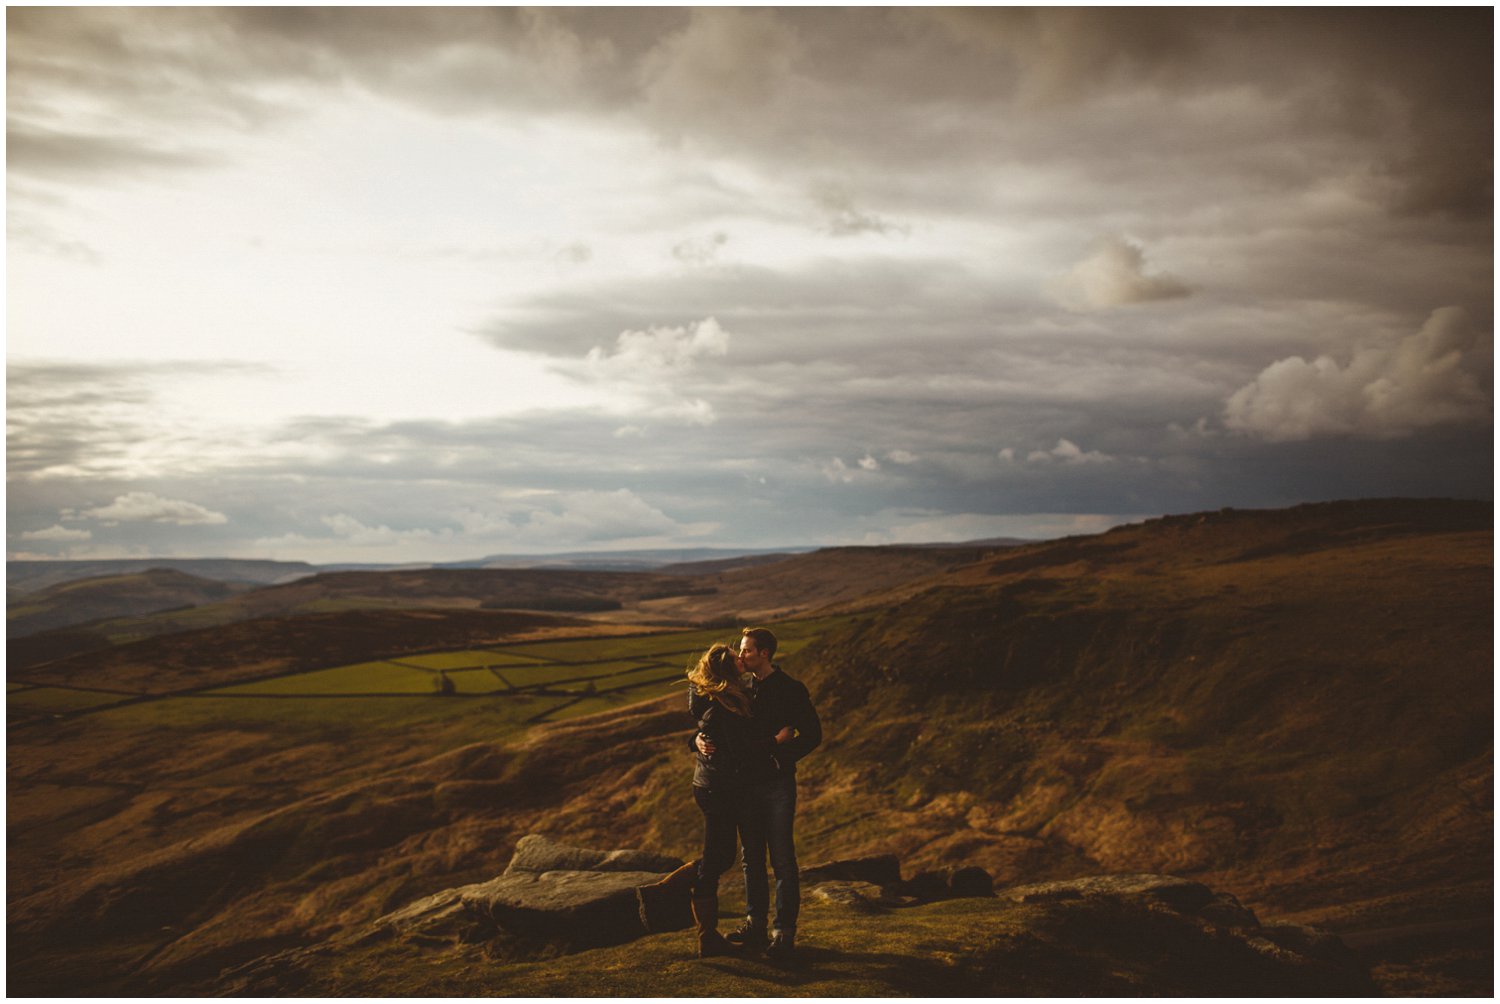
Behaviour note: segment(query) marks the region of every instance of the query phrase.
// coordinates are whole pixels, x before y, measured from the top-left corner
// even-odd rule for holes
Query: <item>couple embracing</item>
[[[696,758],[692,794],[704,817],[703,855],[655,884],[638,889],[641,917],[649,930],[660,930],[673,902],[690,897],[700,957],[764,950],[768,958],[786,962],[792,955],[801,898],[793,834],[796,800],[795,763],[821,742],[821,725],[805,687],[772,662],[778,644],[774,634],[765,628],[744,629],[738,649],[722,644],[712,646],[687,673],[689,710],[699,725],[690,745]],[[726,937],[717,932],[718,878],[734,864],[737,838],[742,848],[746,906],[746,922]],[[776,877],[774,926],[767,932],[770,901],[766,864],[767,854]]]

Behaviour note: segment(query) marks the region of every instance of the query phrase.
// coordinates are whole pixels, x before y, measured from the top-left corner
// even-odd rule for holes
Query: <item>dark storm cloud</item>
[[[228,120],[244,127],[296,108],[269,104],[253,90],[265,82],[331,83],[346,78],[395,97],[458,113],[491,109],[636,116],[670,142],[686,140],[779,165],[811,169],[855,162],[962,172],[968,162],[1093,159],[1095,171],[1122,168],[1138,179],[1181,158],[1232,148],[1240,168],[1290,190],[1307,182],[1296,160],[1310,143],[1367,146],[1392,182],[1391,203],[1405,211],[1481,215],[1488,211],[1492,104],[1489,88],[1472,85],[1490,70],[1490,21],[1483,10],[1402,11],[899,9],[838,10],[481,8],[11,9],[8,13],[12,120],[45,112],[48,92],[70,88],[127,102],[136,115]],[[1282,130],[1256,150],[1254,119],[1235,114],[1232,98],[1249,91],[1280,112]],[[1161,146],[1175,115],[1183,126]],[[1131,95],[1147,95],[1152,103],[1132,108]]]
[[[46,197],[40,186],[208,168],[227,155],[215,137],[269,129],[343,87],[468,120],[533,115],[644,133],[681,160],[673,190],[629,226],[660,229],[658,271],[609,272],[610,241],[586,228],[556,236],[547,253],[568,264],[569,286],[499,305],[474,333],[497,348],[534,354],[580,385],[633,392],[611,409],[543,411],[463,423],[310,417],[264,431],[264,448],[205,460],[202,478],[123,479],[115,468],[162,430],[140,421],[159,373],[125,367],[10,368],[12,534],[26,549],[88,544],[252,553],[261,541],[461,546],[463,534],[501,549],[629,536],[691,536],[719,524],[745,544],[845,540],[899,511],[934,517],[1028,512],[1151,513],[1365,495],[1488,495],[1492,398],[1492,14],[1483,10],[871,9],[12,8],[8,11],[10,168],[35,180],[24,201]],[[154,522],[134,536],[62,515],[110,510],[123,497],[145,511],[223,514],[190,527],[191,545]],[[780,267],[745,263],[756,226],[797,228],[812,242]],[[670,352],[711,320],[727,338],[683,359]],[[96,129],[53,122],[70,101],[87,105]],[[1011,239],[1008,252],[961,236],[983,228]],[[728,160],[758,181],[739,184],[711,167]],[[35,474],[94,467],[93,482]]]

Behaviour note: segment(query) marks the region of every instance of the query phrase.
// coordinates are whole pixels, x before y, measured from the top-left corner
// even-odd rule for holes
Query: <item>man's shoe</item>
[[[769,943],[765,925],[746,920],[736,929],[725,936],[725,940],[729,943],[747,951],[760,951],[765,949]]]
[[[786,963],[792,961],[795,956],[794,941],[794,935],[778,931],[773,934],[765,950],[765,955],[769,960],[780,963]]]

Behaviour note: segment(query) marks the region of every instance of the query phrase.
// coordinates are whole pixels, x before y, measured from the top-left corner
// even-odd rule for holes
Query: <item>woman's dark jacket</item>
[[[689,694],[689,712],[698,720],[698,730],[714,744],[715,752],[711,757],[695,751],[694,786],[712,789],[770,779],[775,771],[772,753],[775,747],[774,738],[764,736],[750,717],[737,714],[713,698],[696,694],[690,687]]]

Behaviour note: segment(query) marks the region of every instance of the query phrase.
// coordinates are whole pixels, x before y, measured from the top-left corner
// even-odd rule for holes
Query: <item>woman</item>
[[[693,796],[704,816],[703,855],[655,884],[638,888],[641,918],[649,931],[670,928],[671,905],[689,895],[700,957],[730,954],[735,949],[717,932],[717,889],[720,875],[734,864],[743,785],[770,772],[774,739],[757,735],[751,721],[751,697],[741,680],[737,653],[729,645],[715,644],[687,671],[690,713],[697,719],[699,731],[711,741],[715,750],[710,756],[696,750]]]

